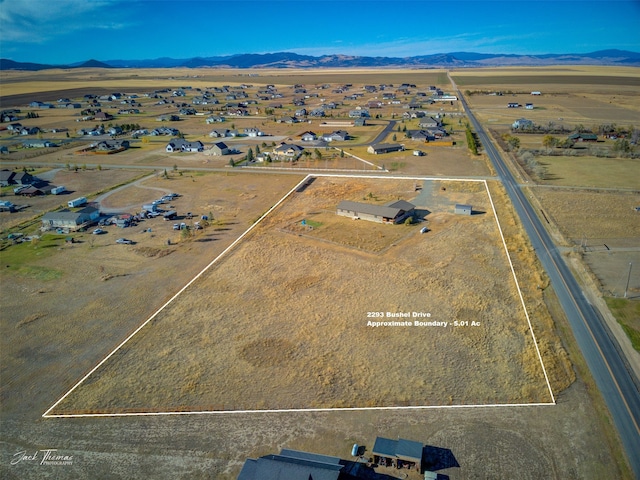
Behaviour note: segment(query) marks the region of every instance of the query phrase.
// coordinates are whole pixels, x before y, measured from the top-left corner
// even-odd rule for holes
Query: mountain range
[[[613,49],[579,54],[554,54],[532,55],[506,54],[487,54],[468,52],[457,52],[407,57],[380,57],[337,55],[310,56],[287,52],[260,54],[242,54],[212,57],[195,57],[184,59],[163,58],[140,60],[109,60],[103,61],[93,60],[65,65],[55,65],[13,61],[9,59],[0,59],[0,70],[26,70],[33,71],[57,68],[171,68],[177,67],[198,68],[343,68],[361,67],[378,68],[398,67],[421,68],[462,68],[504,66],[584,65],[640,66],[640,53]]]

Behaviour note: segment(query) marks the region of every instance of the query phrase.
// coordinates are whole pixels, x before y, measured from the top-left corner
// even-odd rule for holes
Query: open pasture
[[[636,68],[628,67],[571,66],[573,67],[505,67],[485,69],[454,70],[450,74],[461,90],[477,88],[497,87],[503,90],[510,89],[520,91],[524,89],[532,91],[536,90],[556,93],[576,91],[576,85],[579,90],[590,90],[613,91],[622,89],[632,91],[640,85],[640,76]],[[543,89],[540,85],[546,85]]]
[[[612,246],[635,246],[640,238],[640,224],[637,213],[633,208],[638,205],[639,198],[637,193],[620,193],[612,191],[582,191],[570,189],[553,189],[537,187],[532,190],[541,203],[546,215],[556,223],[566,239],[570,240],[574,244],[580,245],[582,239],[597,239]]]
[[[524,117],[539,125],[546,126],[551,122],[557,125],[563,125],[570,129],[579,124],[588,128],[596,127],[601,124],[610,123],[621,125],[636,125],[640,123],[640,97],[629,94],[621,94],[565,93],[561,94],[545,93],[539,96],[521,93],[500,96],[496,95],[476,94],[469,96],[468,100],[475,113],[489,124],[502,124],[509,127],[516,119]],[[523,106],[519,108],[507,108],[509,102],[516,102]],[[532,103],[535,107],[531,110],[523,108],[526,103]]]
[[[323,212],[331,213],[340,199],[414,198],[414,180],[318,178],[313,184],[291,198],[253,230],[248,238],[209,270],[58,405],[50,413],[112,413],[138,411],[247,410],[549,402],[550,397],[512,277],[486,192],[472,183],[445,194],[439,181],[427,186],[426,206],[464,200],[473,204],[481,214],[465,217],[455,216],[445,207],[428,216],[430,233],[419,234],[420,226],[383,225],[389,229],[400,229],[404,235],[386,234],[376,225],[335,216],[345,234],[339,235],[336,227],[323,239]],[[292,230],[291,225],[315,216],[314,229],[309,235]],[[368,321],[407,320],[412,326],[372,327]],[[376,247],[366,243],[355,249],[348,238],[370,235]],[[431,326],[413,326],[414,320],[440,322]],[[409,318],[389,318],[386,312],[408,314]]]
[[[541,182],[542,184],[607,188],[632,189],[640,191],[640,165],[637,159],[621,158],[609,158],[589,156],[540,156],[536,158],[539,163],[545,166],[547,170],[546,179]]]

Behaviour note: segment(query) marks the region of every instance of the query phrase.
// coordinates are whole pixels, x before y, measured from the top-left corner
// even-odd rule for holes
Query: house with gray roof
[[[370,117],[370,114],[368,109],[355,109],[349,111],[349,117],[354,118],[366,117]]]
[[[426,117],[421,120],[419,124],[419,127],[424,129],[425,128],[431,128],[440,127],[442,126],[442,122],[440,120],[433,117]]]
[[[224,138],[230,136],[230,130],[228,129],[215,129],[210,132],[209,136],[215,138]]]
[[[282,449],[279,455],[274,454],[266,455],[257,459],[247,459],[237,479],[242,480],[311,480],[338,480],[344,467],[340,458],[324,455],[286,449]]]
[[[367,150],[369,153],[376,154],[381,154],[394,152],[399,151],[404,151],[404,146],[400,144],[377,144],[375,145],[370,145]]]
[[[0,169],[0,186],[7,186],[16,183],[14,179],[16,173],[17,172],[6,169],[2,169],[1,171]]]
[[[349,133],[343,130],[338,130],[331,133],[325,134],[322,135],[322,140],[327,142],[336,141],[346,141],[349,137]]]
[[[528,119],[524,118],[520,118],[515,121],[512,125],[513,130],[514,129],[524,129],[531,128],[534,126],[534,122]]]
[[[59,211],[46,213],[42,218],[42,223],[43,227],[51,229],[56,228],[67,228],[74,230],[90,225],[99,219],[100,213],[98,209],[93,207],[84,207],[84,208],[74,211],[67,209]]]
[[[204,146],[201,141],[191,142],[187,142],[186,140],[179,138],[173,138],[166,147],[166,151],[170,153],[177,152],[201,152],[204,150]]]
[[[401,222],[415,213],[415,206],[409,202],[402,200],[393,201],[383,205],[378,205],[349,201],[340,201],[337,207],[337,215],[349,217],[355,219],[361,219],[379,223],[385,223],[392,224]]]

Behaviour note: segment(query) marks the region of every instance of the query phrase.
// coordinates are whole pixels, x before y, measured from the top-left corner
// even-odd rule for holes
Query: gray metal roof
[[[403,439],[394,440],[381,437],[377,437],[373,447],[372,452],[375,455],[391,458],[396,458],[416,462],[421,462],[422,460],[423,445],[421,443],[409,440]]]
[[[401,200],[384,205],[377,205],[348,201],[341,201],[337,208],[341,210],[353,211],[357,213],[379,216],[386,218],[394,218],[403,211],[407,211],[416,207],[412,204]]]
[[[237,480],[310,480],[337,480],[343,467],[339,458],[299,451],[283,449],[279,455],[268,455],[255,459],[247,459]]]

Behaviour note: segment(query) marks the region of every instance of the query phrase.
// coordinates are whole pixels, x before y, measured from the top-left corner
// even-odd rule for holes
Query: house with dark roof
[[[280,160],[288,160],[290,161],[295,160],[301,155],[305,148],[294,144],[281,143],[281,144],[274,148],[273,152],[274,156]]]
[[[403,200],[392,201],[382,205],[378,205],[349,201],[340,201],[337,207],[337,215],[349,217],[355,219],[361,219],[379,223],[385,223],[392,224],[401,222],[415,213],[415,205]]]
[[[301,136],[301,140],[307,142],[315,141],[317,139],[317,135],[314,132],[310,131],[306,131],[308,132],[304,132]]]
[[[0,186],[6,186],[17,183],[14,180],[14,179],[16,172],[7,169],[4,169],[0,170]]]
[[[211,154],[221,156],[230,154],[230,150],[227,145],[223,142],[217,142],[212,145],[212,146],[210,150]]]
[[[579,142],[588,141],[593,142],[597,141],[597,137],[598,138],[596,134],[584,133],[574,133],[568,137],[568,139],[574,142]]]
[[[440,120],[433,117],[426,117],[421,120],[419,124],[419,127],[424,129],[425,128],[429,128],[440,127],[442,126],[442,122]]]
[[[32,175],[28,173],[23,171],[18,171],[20,172],[16,172],[12,179],[13,183],[21,185],[28,185],[33,184],[36,180],[36,178],[32,176]]]
[[[344,467],[341,463],[341,458],[293,450],[284,449],[278,454],[266,455],[257,459],[247,459],[237,479],[243,480],[338,480]]]
[[[381,154],[394,152],[399,151],[403,151],[405,146],[398,144],[377,144],[375,145],[370,145],[367,150],[370,154]]]
[[[166,151],[170,153],[177,152],[201,152],[204,150],[204,146],[201,141],[191,142],[187,142],[186,140],[178,138],[173,138],[166,147]]]
[[[374,459],[374,463],[387,466],[394,466],[397,468],[405,468],[414,469],[423,474],[422,468],[423,444],[418,442],[404,439],[400,439],[394,440],[381,437],[377,437],[372,450],[372,454]]]
[[[94,116],[95,120],[102,121],[108,121],[113,119],[114,118],[111,114],[104,112],[97,112]]]
[[[124,151],[130,147],[130,142],[127,140],[107,140],[99,142],[95,145],[95,150],[99,152],[103,152],[114,153]]]

